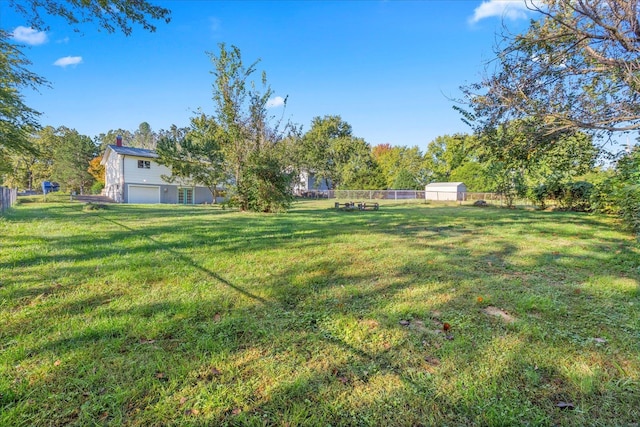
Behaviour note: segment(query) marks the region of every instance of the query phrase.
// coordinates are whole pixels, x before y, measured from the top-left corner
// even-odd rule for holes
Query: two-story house
[[[155,161],[159,156],[152,150],[122,146],[119,139],[118,144],[108,146],[103,156],[101,163],[105,168],[105,182],[104,195],[119,203],[146,204],[164,203],[169,204],[189,204],[212,203],[213,195],[207,187],[198,186],[188,180],[177,181],[173,183],[169,183],[162,179],[162,175],[171,176],[171,170]]]

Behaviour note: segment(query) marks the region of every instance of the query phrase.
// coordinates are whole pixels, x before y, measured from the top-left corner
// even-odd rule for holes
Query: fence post
[[[5,187],[0,186],[0,213],[2,213],[16,203],[17,199],[17,189],[12,189]]]

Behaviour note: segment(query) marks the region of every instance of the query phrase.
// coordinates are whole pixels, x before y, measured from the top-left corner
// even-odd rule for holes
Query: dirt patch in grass
[[[494,306],[488,306],[482,310],[485,314],[501,318],[504,322],[509,323],[513,323],[516,319],[506,311]]]

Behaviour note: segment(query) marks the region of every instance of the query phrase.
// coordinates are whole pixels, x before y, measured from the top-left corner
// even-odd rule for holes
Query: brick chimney
[[[121,147],[122,147],[122,136],[120,135],[119,134],[116,138],[116,146]]]

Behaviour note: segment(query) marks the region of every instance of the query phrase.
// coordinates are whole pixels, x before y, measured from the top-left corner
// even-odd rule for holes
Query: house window
[[[138,160],[138,168],[149,169],[150,169],[150,161]]]

